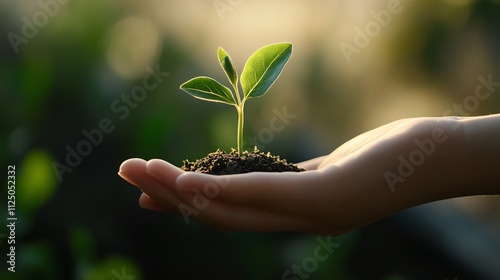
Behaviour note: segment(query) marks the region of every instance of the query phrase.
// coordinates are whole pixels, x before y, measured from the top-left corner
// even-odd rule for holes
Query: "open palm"
[[[140,198],[140,204],[143,208],[168,212],[182,215],[187,224],[194,219],[220,229],[246,231],[299,231],[338,235],[418,204],[451,197],[476,194],[456,187],[461,183],[455,174],[461,170],[459,165],[448,164],[464,156],[459,149],[464,142],[464,130],[462,122],[457,118],[416,118],[396,121],[364,133],[343,144],[328,155],[300,163],[308,171],[302,172],[267,173],[257,172],[244,174],[216,176],[192,172],[185,172],[167,162],[157,159],[146,161],[139,159],[129,159],[121,165],[119,175],[144,191]],[[407,162],[402,171],[402,160]]]

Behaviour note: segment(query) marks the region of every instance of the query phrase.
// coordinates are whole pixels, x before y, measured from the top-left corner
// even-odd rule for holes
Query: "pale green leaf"
[[[220,47],[219,48],[217,53],[218,55],[219,62],[224,71],[225,71],[226,75],[233,86],[236,88],[238,79],[237,72],[235,69],[233,62],[229,55]]]
[[[196,77],[182,84],[180,88],[192,96],[196,98],[208,101],[224,103],[232,105],[236,104],[236,103],[230,89],[220,83],[212,78],[208,77]]]
[[[255,97],[261,96],[266,93],[278,77],[292,53],[292,43],[278,43],[262,47],[250,56],[245,65],[241,75],[241,83],[245,99]]]

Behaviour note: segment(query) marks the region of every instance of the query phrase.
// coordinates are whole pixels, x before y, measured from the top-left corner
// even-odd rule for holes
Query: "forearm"
[[[436,149],[420,167],[421,171],[420,176],[417,175],[414,181],[408,180],[410,196],[419,204],[449,198],[476,195],[483,195],[500,194],[500,114],[495,115],[458,118],[458,122],[450,122],[448,118],[438,119],[438,127],[443,130],[447,140],[436,145]]]
[[[349,152],[355,145],[364,147],[348,157],[343,157],[332,167],[330,172],[325,172],[325,188],[330,190],[332,201],[329,205],[333,208],[330,213],[346,213],[335,217],[334,227],[346,231],[390,215],[411,207],[439,200],[474,195],[500,194],[500,114],[485,117],[409,119],[392,125],[393,130],[386,131],[376,141],[356,143],[346,147]],[[341,189],[335,186],[346,186]]]
[[[460,152],[466,172],[462,177],[462,183],[461,188],[466,188],[470,194],[500,194],[500,114],[486,116],[462,118],[463,127],[465,136],[463,149]]]

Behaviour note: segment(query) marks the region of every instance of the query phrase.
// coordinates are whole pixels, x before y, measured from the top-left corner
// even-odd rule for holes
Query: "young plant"
[[[202,76],[194,78],[182,84],[179,88],[196,98],[208,101],[224,103],[235,106],[238,114],[237,149],[239,156],[242,152],[244,115],[244,105],[247,99],[264,95],[269,89],[278,77],[292,53],[292,43],[277,43],[262,47],[251,55],[246,62],[239,80],[243,93],[241,97],[238,84],[238,74],[230,57],[220,46],[217,53],[219,62],[231,84],[234,90],[234,92],[214,79],[209,77]]]

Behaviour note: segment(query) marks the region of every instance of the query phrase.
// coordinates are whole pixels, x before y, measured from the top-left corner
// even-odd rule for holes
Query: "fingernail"
[[[123,173],[120,170],[117,174],[123,179],[129,183],[135,186],[139,186],[136,184],[131,180]]]

